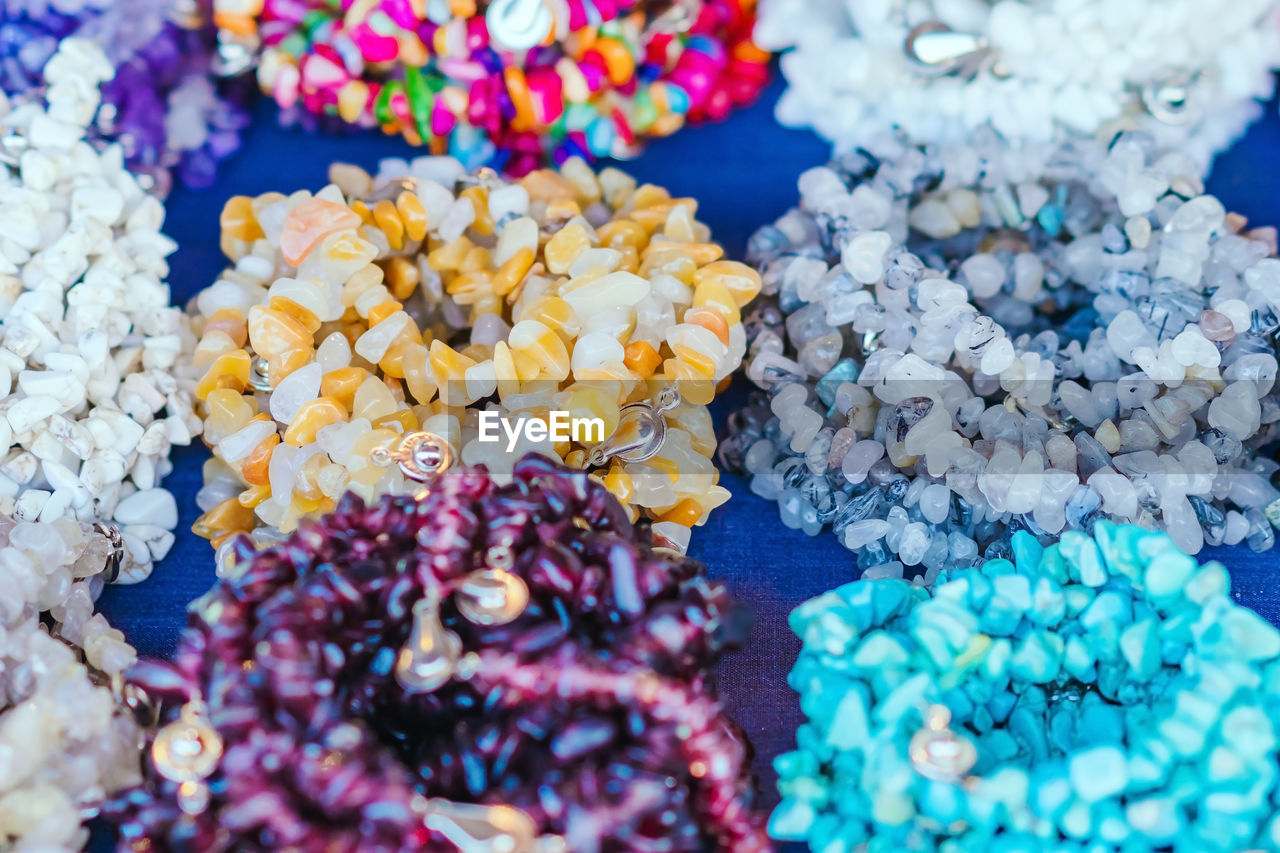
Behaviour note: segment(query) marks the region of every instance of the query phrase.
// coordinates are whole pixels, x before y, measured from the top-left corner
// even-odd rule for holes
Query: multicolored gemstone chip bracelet
[[[63,518],[114,523],[122,530],[125,552],[118,580],[128,583],[144,580],[172,546],[179,513],[173,496],[159,485],[171,468],[170,447],[189,444],[202,427],[194,409],[191,351],[196,344],[184,313],[170,306],[167,257],[176,246],[162,231],[164,208],[123,166],[123,148],[113,144],[100,149],[86,142],[87,129],[99,107],[97,83],[109,78],[112,68],[95,44],[67,38],[43,69],[46,102],[0,107],[0,512],[22,521],[52,522]]]
[[[1248,0],[1226,4],[1186,0],[1084,0],[1068,3],[1009,0],[955,2],[900,0],[866,3],[837,0],[762,0],[755,36],[765,49],[782,51],[781,68],[789,86],[776,107],[778,119],[787,126],[811,126],[843,153],[891,131],[903,132],[911,142],[964,150],[978,132],[994,132],[1008,147],[1051,147],[1073,138],[1107,139],[1124,130],[1140,129],[1159,137],[1162,146],[1189,154],[1205,173],[1214,154],[1226,147],[1257,116],[1274,90],[1273,72],[1280,64],[1280,8],[1271,0]]]
[[[919,574],[926,584],[945,567],[975,565],[984,556],[1008,556],[1010,535],[1025,529],[1046,540],[1064,530],[1088,530],[1098,518],[1165,529],[1188,554],[1208,545],[1246,542],[1257,551],[1271,548],[1280,514],[1280,492],[1269,482],[1278,465],[1261,452],[1273,438],[1280,411],[1275,384],[1280,277],[1273,229],[1250,230],[1202,188],[1193,160],[1160,152],[1149,136],[1129,132],[1106,147],[1085,139],[1067,144],[1045,172],[1013,171],[1005,148],[993,140],[990,158],[955,160],[942,151],[889,138],[801,176],[801,206],[753,236],[748,255],[761,267],[766,295],[748,317],[748,376],[769,393],[732,418],[720,455],[727,467],[752,474],[752,491],[778,501],[784,522],[814,535],[829,524],[872,578]]]
[[[573,157],[614,157],[632,155],[645,138],[672,134],[688,120],[718,119],[758,96],[767,77],[768,55],[751,42],[755,0],[488,0],[332,2],[325,0],[213,0],[224,52],[233,52],[246,64],[255,62],[258,82],[291,115],[329,117],[351,125],[379,127],[458,158],[470,168],[487,165],[516,175]]]
[[[711,460],[716,440],[706,405],[738,365],[746,346],[740,311],[761,289],[756,271],[727,259],[694,216],[697,204],[608,168],[597,175],[575,158],[559,173],[543,170],[511,182],[490,171],[467,173],[455,159],[430,157],[386,163],[376,179],[355,167],[335,166],[323,191],[232,198],[222,213],[223,249],[234,264],[195,299],[197,395],[214,459],[207,465],[197,532],[224,546],[234,533],[253,531],[259,542],[280,538],[303,517],[325,511],[349,488],[367,499],[415,487],[396,460],[411,460],[414,447],[504,476],[524,452],[534,449],[598,476],[632,513],[653,519],[655,537],[683,552],[691,529],[728,497]],[[549,426],[557,414],[595,426],[577,433],[494,435],[509,428]]]
[[[213,180],[217,164],[239,147],[239,132],[248,123],[239,86],[216,79],[216,31],[199,11],[208,0],[62,0],[53,4],[39,0],[3,0],[0,4],[0,95],[20,103],[38,97],[51,82],[42,71],[64,38],[89,40],[103,50],[113,71],[102,84],[102,104],[87,125],[91,142],[119,144],[128,167],[148,191],[162,198],[168,193],[174,174],[188,186],[207,187]],[[88,84],[97,87],[96,76]]]
[[[139,782],[142,736],[131,705],[137,694],[123,683],[123,672],[137,661],[134,649],[94,609],[94,599],[120,569],[125,550],[118,529],[106,524],[85,525],[66,518],[48,522],[20,521],[0,513],[0,771],[0,848],[14,852],[71,853],[83,849],[89,834],[81,823],[96,815],[105,797]]]
[[[798,749],[776,759],[782,800],[769,825],[776,839],[804,841],[814,851],[1060,851],[1107,850],[1231,853],[1280,849],[1278,730],[1280,723],[1280,631],[1231,599],[1227,571],[1217,563],[1199,565],[1164,534],[1099,521],[1093,536],[1071,531],[1044,549],[1025,531],[1013,539],[1014,560],[990,559],[979,568],[944,572],[932,592],[897,580],[857,581],[801,605],[790,618],[804,645],[790,679],[807,718],[797,734]]]
[[[463,468],[430,479],[418,496],[384,496],[368,504],[352,493],[329,516],[305,521],[283,543],[261,551],[242,538],[236,567],[196,604],[173,663],[146,663],[134,670],[134,684],[160,705],[161,728],[150,738],[144,783],[114,800],[108,816],[120,826],[120,850],[274,851],[284,849],[342,851],[441,851],[533,853],[592,850],[768,851],[762,822],[752,813],[747,742],[709,693],[709,668],[738,632],[734,606],[723,588],[708,581],[699,562],[655,550],[608,491],[585,474],[533,455],[516,464],[510,482],[500,486],[480,468]]]

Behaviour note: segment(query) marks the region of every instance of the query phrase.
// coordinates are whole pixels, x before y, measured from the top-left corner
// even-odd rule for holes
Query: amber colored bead
[[[242,491],[237,497],[238,502],[244,507],[252,509],[271,497],[271,491],[269,485],[254,485]]]
[[[685,498],[661,516],[660,521],[668,521],[688,527],[694,526],[702,517],[702,508],[693,498]]]
[[[556,296],[552,296],[535,303],[536,310],[530,313],[522,315],[520,319],[533,319],[557,331],[564,337],[569,338],[573,337],[578,328],[577,319],[571,306],[563,298]]]
[[[419,403],[429,403],[435,396],[437,390],[428,360],[428,350],[423,344],[410,344],[404,350],[401,361],[404,383],[409,394]]]
[[[355,366],[348,366],[325,373],[322,378],[320,390],[321,395],[335,400],[346,409],[349,410],[353,407],[355,392],[368,376],[368,371],[361,367]]]
[[[352,201],[350,204],[351,209],[359,216],[363,224],[370,227],[377,227],[372,210],[362,201],[357,199]]]
[[[277,311],[297,321],[312,336],[321,326],[321,321],[312,311],[283,296],[275,296],[270,299],[268,305],[273,311]]]
[[[399,300],[405,300],[415,291],[421,282],[421,273],[416,264],[401,255],[382,261],[386,285],[393,296]]]
[[[222,354],[211,363],[203,378],[196,385],[196,397],[203,401],[215,389],[225,388],[242,393],[248,385],[251,358],[243,348]]]
[[[635,492],[633,479],[626,472],[621,464],[613,463],[602,479],[603,484],[617,499],[625,505],[629,504]]]
[[[373,428],[394,428],[398,427],[405,432],[410,432],[416,430],[419,424],[415,413],[409,409],[403,409],[377,418],[372,421]]]
[[[624,365],[643,379],[652,376],[662,361],[660,354],[651,344],[642,340],[637,340],[627,345],[624,351]]]
[[[409,240],[416,242],[424,239],[428,230],[429,225],[426,211],[421,202],[414,193],[406,191],[400,194],[396,201],[395,206],[405,230],[405,234]]]
[[[458,197],[468,199],[472,204],[475,214],[475,219],[471,226],[471,230],[478,235],[487,236],[493,233],[495,224],[489,211],[488,198],[488,189],[482,186],[473,186],[462,191]]]
[[[710,331],[726,346],[729,342],[729,324],[726,320],[724,314],[717,310],[707,307],[693,308],[686,312],[683,318],[683,322],[697,325]]]
[[[428,253],[427,260],[430,268],[440,272],[458,269],[467,255],[474,246],[468,238],[462,236],[452,242],[439,246]]]
[[[465,370],[475,365],[474,361],[438,340],[432,342],[429,351],[429,362],[440,398],[448,406],[469,404],[465,390]]]
[[[401,310],[404,306],[399,302],[390,300],[378,304],[369,309],[367,320],[370,327],[378,324],[397,311]]]
[[[532,171],[520,180],[520,184],[529,194],[531,201],[542,201],[550,204],[556,202],[571,202],[576,201],[577,191],[569,181],[555,171],[546,169]]]
[[[310,349],[314,346],[313,333],[301,322],[288,314],[263,306],[254,306],[250,309],[248,325],[249,338],[254,350],[267,357],[292,350],[305,348]]]
[[[273,434],[257,446],[241,464],[241,474],[247,484],[261,486],[268,484],[268,470],[271,457],[275,447],[281,442],[278,434]]]
[[[349,261],[368,256],[368,243],[362,240],[353,231],[340,235],[329,243],[327,251],[328,258],[335,261]]]
[[[242,506],[235,496],[221,502],[197,518],[192,527],[192,531],[203,538],[210,539],[228,534],[251,531],[254,526],[254,514],[252,509]]]
[[[709,378],[714,376],[716,365],[715,360],[711,357],[686,346],[675,346],[672,353],[681,361],[692,368],[704,377]]]
[[[560,230],[546,242],[543,254],[547,268],[553,273],[560,275],[567,273],[571,266],[580,254],[592,245],[590,237],[585,228],[576,223],[571,223]]]
[[[640,254],[636,247],[628,245],[623,245],[617,249],[621,254],[621,258],[618,265],[618,269],[634,273],[638,273],[640,268]]]
[[[707,307],[714,308],[724,316],[726,322],[731,325],[736,325],[741,320],[741,313],[736,300],[731,292],[722,282],[720,278],[706,278],[699,282],[695,288],[693,302],[694,308]]]
[[[206,332],[201,338],[191,354],[191,362],[195,368],[204,369],[219,356],[238,349],[233,339],[228,335],[220,330],[214,329]]]
[[[267,358],[270,380],[273,386],[293,372],[311,362],[315,352],[309,348],[301,348]]]
[[[418,340],[406,340],[395,343],[390,346],[383,358],[379,361],[378,365],[387,376],[396,380],[405,380],[405,361],[411,351],[411,347],[421,345],[420,337]]]
[[[332,398],[321,396],[302,405],[284,434],[284,442],[294,447],[302,447],[315,441],[316,432],[323,427],[332,424],[347,421],[347,410]]]
[[[495,345],[493,355],[494,369],[497,382],[497,390],[500,397],[504,399],[519,392],[521,378],[512,353],[506,342],[498,341]]]
[[[717,281],[732,297],[738,308],[744,306],[758,295],[762,287],[762,282],[759,272],[740,262],[727,260],[718,260],[702,267],[695,276],[694,283],[699,285],[712,280]]]
[[[229,388],[214,388],[205,399],[203,417],[205,426],[203,436],[207,443],[216,443],[245,426],[257,412],[256,399],[252,396],[242,396],[239,391]]]
[[[458,270],[462,273],[481,273],[488,275],[492,270],[492,263],[491,252],[487,248],[480,246],[474,246],[467,251],[460,264]]]
[[[378,202],[373,209],[373,216],[376,227],[386,236],[390,248],[396,252],[404,247],[405,229],[395,205],[391,200],[384,200]]]
[[[596,230],[601,247],[621,249],[625,246],[629,246],[639,251],[645,249],[650,243],[650,234],[636,222],[624,219],[619,219],[605,224]]]
[[[532,267],[535,257],[533,251],[527,247],[522,247],[500,267],[493,277],[492,282],[493,293],[498,296],[505,296],[513,291],[524,279]]]
[[[253,199],[247,196],[239,195],[230,198],[225,204],[220,215],[220,227],[224,236],[228,236],[234,239],[249,242],[263,238],[264,234],[253,212],[252,205]]]
[[[657,456],[645,462],[646,465],[668,476],[673,484],[679,479],[680,473],[679,467],[675,461],[661,456]]]
[[[709,405],[714,398],[715,386],[708,376],[680,357],[664,360],[663,367],[663,375],[668,380],[678,382],[678,389],[685,402],[695,405]]]
[[[696,260],[686,251],[684,244],[651,244],[642,257],[640,272],[641,277],[651,278],[658,274],[670,275],[686,284],[691,284],[698,267]]]
[[[457,275],[446,284],[445,289],[448,294],[453,297],[455,302],[461,305],[470,305],[483,298],[492,288],[492,282],[486,274],[469,272]]]

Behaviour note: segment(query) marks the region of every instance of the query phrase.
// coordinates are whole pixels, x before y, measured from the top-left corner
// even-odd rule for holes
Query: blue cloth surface
[[[755,612],[755,625],[747,646],[722,663],[719,683],[724,700],[754,742],[763,806],[776,803],[771,759],[794,745],[794,731],[801,718],[796,696],[787,687],[786,676],[800,645],[785,623],[789,612],[803,600],[857,577],[852,558],[829,532],[813,538],[780,525],[775,505],[750,494],[744,481],[725,475],[734,498],[694,532],[691,553],[708,564],[711,575],[724,580]],[[825,162],[828,146],[810,133],[785,130],[773,122],[772,107],[782,89],[776,82],[760,103],[719,125],[691,128],[651,145],[639,159],[619,165],[641,180],[663,184],[675,194],[699,199],[699,216],[733,257],[740,257],[751,231],[786,211],[796,200],[796,179],[803,170]],[[171,259],[173,300],[183,303],[212,281],[224,263],[218,248],[218,213],[229,196],[322,187],[330,162],[352,162],[372,171],[384,157],[411,157],[420,152],[397,139],[377,135],[317,136],[277,127],[274,108],[260,104],[242,150],[225,166],[214,189],[196,192],[177,188],[167,204],[166,232],[181,246]],[[212,550],[189,530],[198,513],[194,500],[206,451],[200,447],[178,450],[166,486],[177,495],[181,519],[174,549],[149,580],[137,586],[107,588],[100,609],[146,655],[171,655],[185,621],[185,605],[213,584]],[[1280,222],[1280,174],[1271,169],[1280,146],[1280,120],[1274,103],[1242,142],[1220,158],[1209,185],[1230,209],[1245,215],[1256,225]],[[1237,598],[1280,625],[1280,579],[1275,577],[1280,551],[1256,554],[1242,547],[1209,549],[1200,558],[1221,560],[1231,571]],[[748,389],[743,381],[715,406],[717,428]],[[99,829],[93,849],[110,849]]]

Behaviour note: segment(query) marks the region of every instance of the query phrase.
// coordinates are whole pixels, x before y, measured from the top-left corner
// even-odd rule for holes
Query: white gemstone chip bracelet
[[[1270,482],[1280,466],[1261,452],[1275,438],[1280,420],[1276,340],[1280,327],[1280,271],[1274,228],[1253,229],[1204,191],[1191,158],[1161,152],[1149,135],[1129,133],[1106,145],[1079,139],[1065,146],[1038,180],[1000,169],[1010,162],[998,141],[966,168],[935,150],[888,137],[800,176],[800,206],[752,236],[748,258],[761,269],[764,296],[744,322],[750,339],[747,375],[770,395],[734,416],[719,453],[727,466],[752,475],[752,491],[778,502],[784,523],[813,535],[830,524],[868,578],[919,574],[927,584],[939,570],[1008,554],[1010,535],[1020,528],[1046,538],[1105,519],[1165,530],[1184,551],[1244,542],[1258,552],[1273,547],[1280,518],[1280,492]]]
[[[13,853],[69,853],[83,849],[89,837],[81,822],[96,815],[105,797],[139,780],[141,734],[131,706],[142,698],[123,684],[123,672],[136,662],[136,651],[92,607],[104,583],[119,569],[124,547],[110,525],[85,525],[68,518],[49,521],[20,521],[0,514],[0,848]]]
[[[1218,3],[1201,0],[1055,0],[762,0],[755,36],[762,48],[785,52],[780,63],[789,87],[776,108],[779,121],[788,126],[810,126],[843,152],[894,128],[916,143],[967,146],[976,129],[991,128],[1009,144],[1050,145],[1072,137],[1113,136],[1117,130],[1139,128],[1159,136],[1162,145],[1190,154],[1205,171],[1214,153],[1226,147],[1259,112],[1275,86],[1272,72],[1280,63],[1280,30],[1276,0]]]
[[[184,373],[194,341],[183,312],[170,306],[167,257],[177,246],[161,232],[164,209],[124,167],[121,148],[113,145],[97,149],[84,140],[99,104],[98,84],[111,75],[111,65],[91,42],[65,40],[44,71],[48,85],[41,102],[0,103],[0,512],[23,521],[100,520],[120,526],[125,547],[119,582],[142,581],[173,544],[178,517],[175,498],[158,484],[170,470],[170,447],[189,444],[201,428],[192,406],[193,381]]]

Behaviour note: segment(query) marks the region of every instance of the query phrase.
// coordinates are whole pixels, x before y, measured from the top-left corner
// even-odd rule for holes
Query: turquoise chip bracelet
[[[1072,531],[1043,549],[1026,531],[1013,536],[1013,560],[993,559],[978,568],[944,572],[932,592],[899,580],[856,581],[805,603],[792,613],[791,624],[804,646],[789,679],[807,719],[797,732],[798,748],[776,760],[782,798],[769,827],[779,840],[804,841],[821,853],[1098,851],[1208,853],[1280,849],[1280,772],[1276,732],[1280,731],[1280,632],[1230,598],[1228,574],[1216,561],[1200,565],[1160,533],[1100,521],[1092,536]]]

